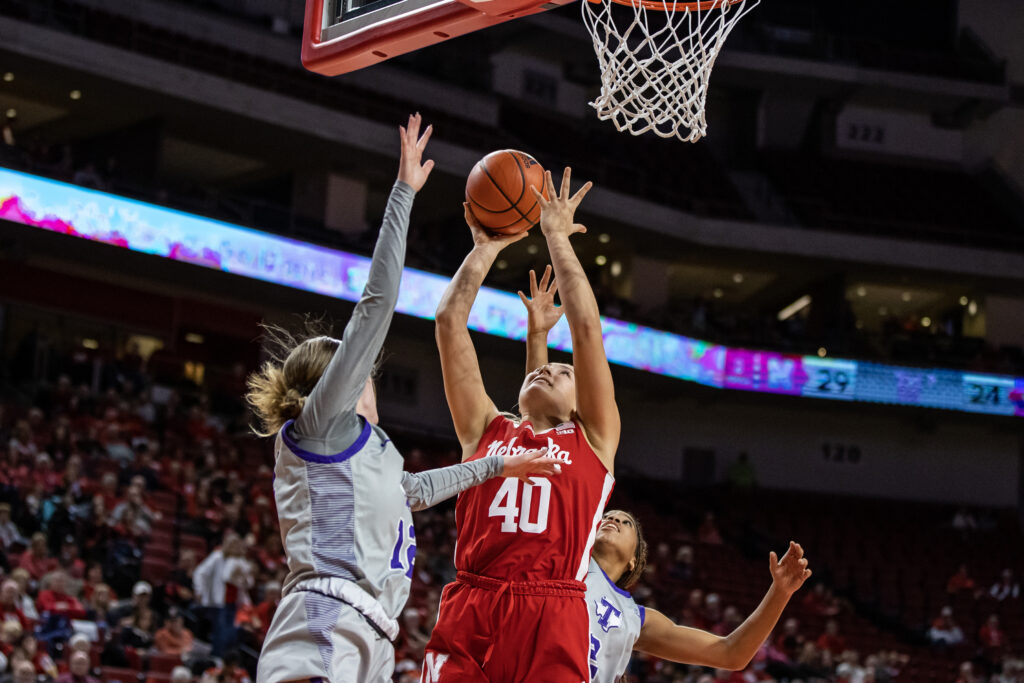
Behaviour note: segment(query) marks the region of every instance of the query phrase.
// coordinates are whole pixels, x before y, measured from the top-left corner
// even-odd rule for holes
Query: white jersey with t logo
[[[632,650],[639,636],[644,623],[645,608],[636,604],[631,594],[615,585],[592,557],[586,578],[586,599],[590,625],[589,660],[591,683],[613,683],[624,673],[629,662]]]

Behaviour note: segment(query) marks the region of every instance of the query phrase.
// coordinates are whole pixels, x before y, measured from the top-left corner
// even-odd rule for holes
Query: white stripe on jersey
[[[581,560],[581,563],[576,575],[576,581],[582,581],[585,579],[588,572],[590,561],[591,550],[595,541],[597,529],[601,520],[613,486],[615,481],[610,473],[606,472],[602,492],[600,498],[600,504],[595,511],[591,527]]]

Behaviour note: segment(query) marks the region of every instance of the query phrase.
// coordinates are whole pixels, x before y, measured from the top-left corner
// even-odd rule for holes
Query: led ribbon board
[[[68,235],[350,301],[357,301],[366,281],[370,260],[366,257],[310,244],[100,192],[0,168],[0,218],[26,226]],[[616,364],[720,388],[838,400],[870,402],[945,409],[987,414],[1024,416],[1024,378],[941,369],[927,369],[732,348],[609,318],[602,318],[608,360]],[[516,295],[483,287],[472,310],[469,325],[473,330],[511,339],[526,339],[527,314]],[[449,280],[442,276],[406,267],[396,311],[430,320]],[[550,334],[551,347],[570,352],[572,340],[564,317]]]

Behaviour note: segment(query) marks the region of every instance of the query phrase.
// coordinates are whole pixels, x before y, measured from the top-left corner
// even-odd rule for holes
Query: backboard
[[[369,66],[399,55],[461,35],[520,17],[568,4],[573,0],[307,0],[301,62],[310,70],[324,75],[333,76]]]

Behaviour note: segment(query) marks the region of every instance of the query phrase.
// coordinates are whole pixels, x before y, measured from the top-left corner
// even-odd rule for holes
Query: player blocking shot
[[[380,683],[390,681],[394,666],[393,641],[398,634],[397,616],[407,602],[417,542],[410,512],[428,507],[492,477],[554,476],[559,463],[536,450],[414,474],[403,472],[403,457],[379,424],[372,374],[394,311],[403,267],[409,218],[414,198],[429,176],[434,163],[421,159],[432,129],[420,134],[421,119],[417,113],[400,129],[401,157],[398,178],[391,193],[369,271],[367,283],[340,340],[322,335],[298,341],[278,330],[275,357],[250,377],[247,397],[262,423],[262,435],[275,437],[275,497],[289,571],[281,601],[270,626],[258,665],[257,682],[326,681],[333,683]]]
[[[521,682],[578,683],[588,680],[588,620],[584,596],[590,551],[605,503],[613,488],[613,461],[621,430],[611,374],[605,355],[597,302],[569,240],[572,234],[586,229],[574,222],[574,213],[591,185],[570,196],[568,168],[557,193],[548,173],[545,177],[547,200],[532,188],[542,208],[540,224],[551,254],[573,342],[573,364],[546,364],[527,374],[519,390],[519,418],[500,413],[485,389],[475,349],[467,327],[471,307],[489,269],[502,249],[525,235],[490,235],[481,228],[467,206],[466,216],[475,244],[449,285],[438,307],[436,330],[447,399],[466,464],[544,446],[562,464],[558,478],[530,477],[530,483],[491,480],[460,495],[456,507],[458,538],[455,559],[458,579],[443,590],[438,621],[427,645],[421,681],[428,683],[471,682],[517,683]]]
[[[646,546],[639,523],[629,512],[614,510],[606,513],[598,531],[586,580],[588,609],[590,614],[590,671],[592,683],[615,683],[625,671],[632,651],[636,650],[669,661],[729,670],[744,669],[773,630],[790,598],[812,574],[800,545],[792,541],[780,560],[774,551],[768,556],[772,585],[753,613],[729,635],[721,636],[698,629],[677,625],[659,611],[638,606],[627,591],[642,574],[646,560]]]

